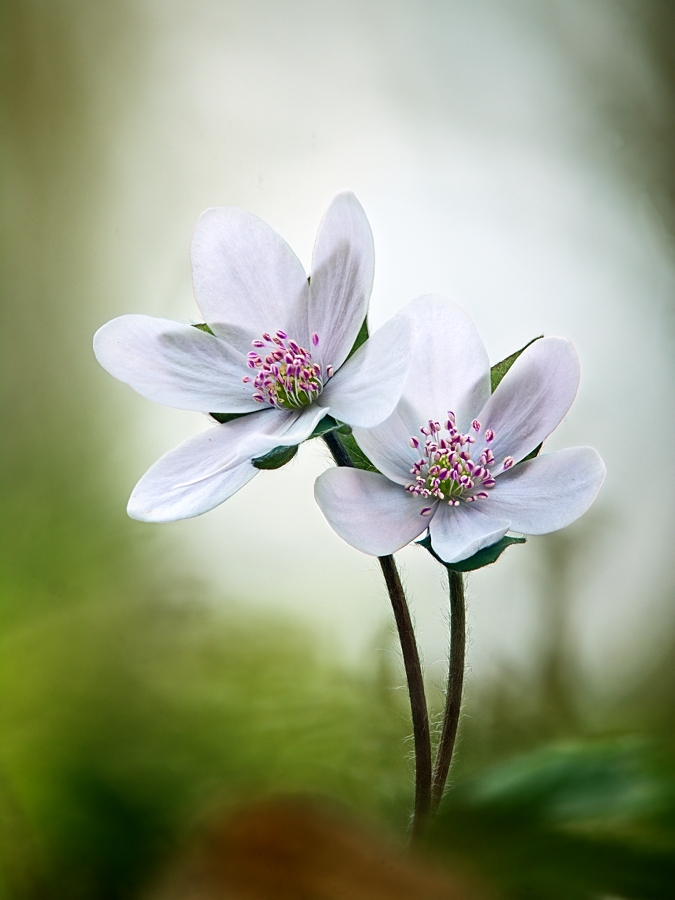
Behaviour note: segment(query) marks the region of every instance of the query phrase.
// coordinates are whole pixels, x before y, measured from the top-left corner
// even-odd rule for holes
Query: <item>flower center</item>
[[[255,401],[286,409],[297,409],[310,404],[319,396],[324,386],[324,378],[329,379],[333,374],[331,366],[327,366],[325,373],[322,373],[320,366],[312,360],[311,352],[301,347],[282,330],[278,330],[273,336],[267,333],[262,333],[262,338],[251,343],[257,349],[248,353],[248,368],[259,370],[254,378],[246,376],[242,379],[246,383],[252,383],[255,390],[253,397]],[[314,347],[318,346],[319,338],[315,332],[312,336],[312,343]]]
[[[495,463],[494,456],[488,446],[481,454],[477,462],[472,459],[470,449],[475,440],[473,435],[460,433],[456,427],[454,413],[449,410],[445,428],[446,435],[442,437],[440,424],[431,420],[419,430],[424,438],[411,437],[410,443],[413,448],[420,450],[421,457],[410,470],[415,480],[405,485],[405,490],[414,495],[434,501],[446,501],[452,506],[459,506],[461,501],[468,503],[489,498],[486,490],[493,487],[496,482],[491,470]],[[514,465],[513,457],[505,457],[502,466],[503,471]],[[489,429],[485,433],[486,444],[490,444],[494,439],[494,432]],[[480,432],[481,424],[475,419],[471,427],[476,432]],[[431,506],[421,509],[421,515],[426,516],[433,510]]]

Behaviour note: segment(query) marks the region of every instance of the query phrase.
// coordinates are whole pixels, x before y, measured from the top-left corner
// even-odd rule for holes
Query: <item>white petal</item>
[[[500,475],[484,503],[486,510],[489,504],[490,514],[511,520],[511,530],[527,534],[543,534],[565,527],[582,515],[588,509],[595,498],[604,478],[606,470],[603,462],[597,451],[589,447],[565,449],[524,462]]]
[[[396,409],[386,420],[371,429],[354,428],[353,433],[357,442],[366,455],[380,471],[396,484],[404,485],[412,480],[410,469],[419,458],[419,453],[410,446],[410,434]]]
[[[319,227],[313,254],[309,302],[309,331],[319,335],[320,341],[313,355],[325,367],[330,364],[335,370],[344,362],[352,347],[367,313],[374,273],[374,248],[372,235],[366,215],[353,193],[346,192],[337,195],[329,207]]]
[[[245,449],[253,457],[261,456],[277,447],[298,445],[309,437],[320,420],[329,412],[329,408],[323,408],[313,404],[300,411],[289,411],[283,427],[277,430],[272,434],[257,433],[251,436],[245,445]]]
[[[484,435],[487,428],[494,430],[495,437],[490,446],[498,464],[509,455],[517,462],[527,455],[555,429],[569,409],[577,393],[580,371],[578,355],[570,341],[559,337],[548,337],[536,341],[526,349],[509,370],[478,416],[482,428],[471,455],[476,460],[485,446]]]
[[[321,405],[328,405],[334,417],[353,426],[371,427],[381,422],[392,413],[400,397],[409,367],[411,350],[415,335],[415,322],[405,315],[399,314],[387,322],[366,341],[342,367],[330,381],[318,400]]]
[[[459,429],[464,431],[490,396],[490,373],[487,353],[475,326],[468,314],[453,302],[437,295],[425,295],[408,304],[401,312],[413,315],[417,323],[417,339],[412,356],[412,360],[399,411],[411,435],[419,435],[419,429],[430,419],[444,423],[449,409],[455,413]]]
[[[292,414],[277,410],[269,410],[242,417],[226,424],[212,427],[190,438],[163,456],[148,470],[135,487],[126,510],[132,518],[150,522],[165,522],[197,516],[215,507],[231,496],[259,472],[250,461],[246,446],[252,434],[258,430],[267,433],[287,427],[287,421]]]
[[[446,563],[453,563],[471,557],[480,550],[500,540],[510,528],[510,522],[484,513],[485,505],[490,501],[477,501],[470,504],[463,503],[458,507],[451,507],[446,503],[441,503],[430,525],[430,533],[432,548]]]
[[[268,225],[251,213],[240,209],[227,207],[210,209],[204,212],[197,223],[191,249],[194,291],[197,303],[206,321],[216,334],[244,352],[251,350],[250,341],[260,338],[262,332],[286,331],[290,337],[309,350],[309,335],[307,324],[308,285],[303,267],[287,243]]]
[[[400,549],[422,533],[429,525],[430,516],[421,516],[420,511],[431,503],[412,496],[382,475],[350,468],[332,468],[320,475],[315,484],[315,499],[332,528],[349,544],[362,552],[375,556],[389,555]]]
[[[244,356],[224,342],[196,328],[167,320],[139,315],[127,315],[112,320],[98,330],[94,338],[94,352],[101,365],[116,378],[128,384],[144,397],[170,407],[207,412],[249,412],[260,408],[253,399],[251,386],[243,383],[242,378],[248,371]]]

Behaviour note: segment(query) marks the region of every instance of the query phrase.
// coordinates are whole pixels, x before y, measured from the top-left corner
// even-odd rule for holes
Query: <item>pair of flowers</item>
[[[570,342],[557,336],[537,340],[524,350],[492,393],[488,356],[472,320],[456,304],[433,294],[416,299],[354,350],[363,332],[374,275],[374,241],[364,211],[352,193],[336,196],[319,226],[309,280],[293,251],[274,230],[249,212],[232,208],[207,209],[197,224],[191,252],[195,296],[206,325],[196,327],[139,315],[125,315],[104,325],[95,335],[94,350],[103,368],[147,398],[172,407],[209,413],[219,422],[166,454],[143,476],[130,497],[128,515],[144,521],[161,522],[197,516],[223,502],[259,473],[256,461],[278,448],[293,448],[323,429],[327,421],[349,425],[358,445],[377,469],[335,468],[322,473],[315,486],[316,500],[333,529],[355,548],[379,557],[393,553],[428,530],[434,552],[448,564],[460,561],[497,542],[510,530],[526,534],[543,534],[568,525],[590,506],[605,475],[604,464],[593,448],[572,448],[528,459],[564,417],[575,396],[579,380],[579,358]]]

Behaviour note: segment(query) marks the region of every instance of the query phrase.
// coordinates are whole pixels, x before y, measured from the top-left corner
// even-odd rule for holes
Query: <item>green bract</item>
[[[517,537],[505,536],[497,542],[479,551],[467,559],[454,563],[446,563],[433,551],[429,534],[416,542],[430,552],[432,556],[449,570],[465,573],[476,570],[494,563],[508,547],[514,544],[521,544],[526,542],[526,537]]]

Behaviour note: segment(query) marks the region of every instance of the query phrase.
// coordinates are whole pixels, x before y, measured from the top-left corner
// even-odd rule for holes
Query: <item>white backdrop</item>
[[[604,113],[612,92],[658,109],[659,88],[640,45],[615,4],[489,0],[336,2],[253,0],[245,4],[220,0],[146,0],[137,7],[147,52],[125,124],[113,148],[114,189],[103,205],[100,270],[105,289],[100,321],[130,311],[198,322],[190,288],[189,243],[197,216],[208,205],[238,205],[254,211],[284,235],[308,267],[318,219],[337,190],[353,189],[365,207],[374,231],[377,259],[370,328],[382,323],[413,297],[431,290],[456,299],[473,315],[494,362],[542,332],[572,338],[583,360],[579,398],[549,447],[590,444],[602,452],[609,474],[595,509],[590,555],[578,578],[574,620],[585,663],[593,672],[630,670],[622,650],[638,630],[646,647],[661,631],[663,586],[670,575],[675,481],[669,454],[674,432],[671,365],[673,265],[660,221],[622,166],[622,139]],[[312,500],[313,479],[329,462],[319,444],[304,447],[295,462],[279,472],[264,473],[214,513],[164,528],[168,547],[183,546],[188,570],[211,581],[221,596],[287,609],[316,624],[319,640],[357,658],[380,633],[389,611],[375,562],[344,545],[330,530]],[[471,578],[472,666],[476,676],[495,660],[525,661],[539,625],[535,573],[540,556],[537,538]],[[128,490],[157,456],[208,423],[197,414],[161,409],[102,377],[102,391],[134,414],[132,433],[117,435],[110,456]],[[409,547],[401,556],[428,664],[443,658],[446,637],[441,571],[424,551]]]

